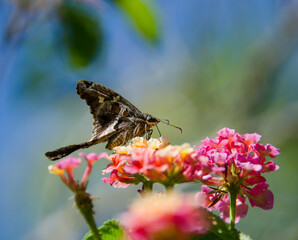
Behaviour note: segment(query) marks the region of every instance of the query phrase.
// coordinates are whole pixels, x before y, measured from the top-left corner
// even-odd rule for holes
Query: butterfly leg
[[[160,137],[161,137],[161,133],[157,125],[156,126],[156,127],[158,131]]]
[[[147,127],[147,124],[145,124],[145,130],[146,138],[148,141],[149,137],[148,139],[149,135],[148,137]]]
[[[127,136],[127,132],[123,134],[126,134],[124,135],[123,140],[121,144],[122,146],[125,145],[126,141],[127,141],[126,136]]]
[[[145,129],[146,139],[149,140],[153,132],[153,129],[150,129],[150,126],[148,130],[148,126],[149,125],[145,124]]]
[[[147,136],[146,137],[148,141],[150,139],[153,132],[153,129],[150,129],[146,134]]]
[[[124,137],[122,142],[121,145],[125,145],[126,143],[131,137],[130,133],[132,132],[129,133],[129,131],[125,131],[127,132],[124,132]]]
[[[148,139],[150,139],[152,135],[153,131],[153,129],[150,129],[148,133]]]
[[[132,135],[132,138],[136,137],[138,132],[139,132],[140,126],[140,124],[138,124],[135,128]]]

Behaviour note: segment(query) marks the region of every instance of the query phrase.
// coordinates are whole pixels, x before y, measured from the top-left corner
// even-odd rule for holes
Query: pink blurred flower
[[[121,218],[125,228],[129,236],[132,240],[144,240],[171,239],[175,240],[186,239],[184,240],[191,239],[193,236],[206,233],[209,229],[211,225],[203,209],[194,204],[193,198],[192,198],[178,194],[169,193],[167,196],[163,195],[146,197],[135,201],[127,212],[123,214]]]
[[[106,152],[99,155],[92,153],[88,154],[82,153],[78,154],[86,159],[87,163],[87,166],[84,172],[81,182],[74,180],[73,175],[73,169],[81,164],[81,159],[70,156],[58,162],[54,165],[51,165],[48,167],[51,174],[55,174],[59,175],[61,179],[65,184],[74,194],[75,205],[78,209],[80,213],[84,216],[84,218],[88,224],[95,239],[100,239],[93,216],[94,213],[93,208],[93,200],[97,198],[92,196],[86,191],[87,185],[87,181],[91,172],[94,162],[99,160],[99,159],[107,156]],[[64,175],[65,170],[68,176],[68,180]]]
[[[164,138],[156,139],[151,139],[147,142],[144,138],[138,137],[133,139],[131,143],[126,147],[119,147],[115,148],[115,153],[109,156],[108,158],[111,162],[103,172],[103,174],[111,173],[110,178],[103,178],[104,183],[109,183],[115,187],[125,187],[131,184],[137,184],[141,182],[158,182],[167,186],[172,186],[177,183],[187,182],[192,181],[198,178],[198,172],[202,167],[198,161],[192,158],[191,154],[194,150],[187,143],[179,146],[169,145],[168,141]]]
[[[207,197],[208,201],[205,203],[212,209],[218,209],[223,217],[227,222],[229,218],[228,193],[232,191],[237,193],[236,206],[236,217],[235,222],[239,221],[239,217],[245,216],[247,211],[247,206],[244,199],[249,198],[251,206],[257,206],[267,210],[273,208],[273,196],[272,192],[268,190],[268,185],[262,174],[266,172],[273,172],[280,168],[272,161],[267,161],[267,157],[273,158],[280,153],[278,149],[269,144],[265,146],[259,143],[261,136],[256,133],[242,135],[229,128],[224,128],[217,132],[218,136],[214,139],[205,138],[193,153],[193,157],[206,166],[209,165],[211,170],[210,173],[203,174],[200,180],[207,185],[215,187],[213,191],[205,186],[202,188],[202,192],[198,193],[198,197],[201,201]]]
[[[48,168],[51,174],[55,174],[59,175],[62,181],[70,188],[74,191],[85,188],[86,186],[87,181],[91,172],[93,163],[98,160],[104,157],[108,157],[106,153],[104,153],[97,155],[95,153],[91,153],[87,155],[83,153],[78,154],[84,157],[87,162],[87,166],[84,173],[80,184],[79,182],[74,180],[73,171],[74,168],[79,166],[81,163],[81,159],[70,156],[66,158],[61,160],[53,165],[50,165]],[[66,171],[67,177],[66,179],[65,173]]]

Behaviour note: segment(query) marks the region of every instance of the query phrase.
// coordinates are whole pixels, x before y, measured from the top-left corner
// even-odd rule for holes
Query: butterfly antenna
[[[159,119],[159,121],[160,121],[167,124],[168,126],[169,124],[169,120],[165,119]]]
[[[164,123],[168,125],[176,128],[180,130],[180,131],[182,135],[182,128],[179,127],[169,123],[169,120],[161,119],[160,118],[160,122]]]
[[[159,134],[161,138],[161,133],[157,125],[155,125],[159,133]]]

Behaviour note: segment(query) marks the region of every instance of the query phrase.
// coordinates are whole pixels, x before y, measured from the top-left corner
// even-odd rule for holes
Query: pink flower
[[[109,156],[108,158],[111,162],[103,172],[103,174],[111,173],[110,179],[104,178],[103,181],[109,183],[115,187],[125,187],[131,184],[137,184],[140,182],[158,182],[166,186],[173,185],[177,183],[192,181],[198,179],[198,175],[208,172],[199,162],[192,157],[193,150],[187,143],[179,146],[169,145],[167,141],[163,138],[159,139],[151,139],[148,141],[142,138],[138,137],[133,139],[131,144],[126,147],[119,147],[115,148],[115,153]]]
[[[266,156],[270,156],[271,158],[275,158],[279,153],[279,149],[278,149],[273,146],[269,144],[266,145],[266,146],[256,143],[258,144],[255,144],[254,148],[255,150],[261,158],[265,158]]]
[[[268,189],[269,185],[265,183],[258,183],[253,189],[247,192],[253,196],[249,198],[250,203],[252,207],[257,206],[263,209],[268,210],[272,209],[273,208],[274,198],[273,193],[269,190]]]
[[[82,189],[86,187],[87,181],[91,172],[93,163],[98,160],[104,157],[108,157],[106,153],[102,153],[98,155],[94,154],[96,153],[91,153],[87,155],[84,153],[79,153],[79,155],[84,157],[87,162],[87,166],[84,172],[81,182],[75,181],[73,175],[73,169],[81,164],[81,159],[70,156],[66,158],[61,160],[54,165],[51,165],[48,167],[51,174],[55,174],[59,175],[62,181],[70,188],[74,191],[77,191],[78,189]],[[66,171],[68,178],[66,178],[65,173]]]
[[[105,158],[109,155],[106,153],[105,152],[98,155],[95,153],[86,154],[82,152],[78,154],[80,155],[78,156],[80,156],[84,157],[88,164],[89,165],[93,165],[94,162],[97,161],[102,158]]]
[[[110,178],[102,178],[102,180],[104,183],[112,185],[117,188],[125,188],[131,185],[129,182],[132,182],[137,181],[133,178],[130,178],[126,177],[126,178],[119,176],[116,171],[114,171],[110,174]]]
[[[95,161],[97,161],[102,158],[106,158],[108,156],[107,153],[102,153],[98,155],[95,153],[91,153],[87,155],[84,153],[82,152],[78,154],[83,157],[84,157],[88,164],[83,175],[81,183],[82,185],[86,185],[87,181],[92,170],[92,166]]]
[[[193,198],[191,198],[178,194],[170,194],[167,196],[162,195],[146,197],[138,200],[134,202],[128,211],[121,216],[122,221],[129,236],[132,240],[164,239],[169,239],[178,240],[183,239],[187,240],[197,235],[206,233],[212,224],[207,219],[206,213],[201,208],[194,204]]]
[[[273,172],[280,168],[272,161],[267,161],[268,157],[273,158],[280,153],[278,149],[269,144],[265,146],[259,143],[261,136],[256,133],[242,135],[229,128],[224,128],[216,133],[218,136],[214,139],[207,138],[203,140],[201,145],[197,147],[193,154],[193,158],[197,159],[203,166],[209,166],[210,171],[202,175],[200,179],[204,184],[215,187],[212,194],[208,194],[209,206],[212,205],[211,209],[216,209],[220,211],[223,218],[227,221],[229,218],[228,193],[232,191],[237,192],[236,209],[236,222],[239,221],[239,217],[245,216],[247,211],[247,206],[244,199],[249,198],[251,206],[257,206],[267,210],[273,208],[273,196],[272,192],[268,190],[268,185],[262,174],[266,172]],[[202,188],[203,193],[197,194],[201,202],[206,193],[211,191],[211,189],[207,190]]]
[[[54,174],[59,175],[62,181],[66,184],[68,183],[68,181],[64,174],[64,171],[63,170],[58,168],[54,165],[50,165],[49,164],[48,169],[50,173],[50,174]]]
[[[68,182],[70,183],[74,183],[73,173],[73,169],[81,164],[81,159],[79,158],[75,158],[71,156],[68,157],[56,163],[55,166],[59,169],[60,169],[67,172],[68,178]]]

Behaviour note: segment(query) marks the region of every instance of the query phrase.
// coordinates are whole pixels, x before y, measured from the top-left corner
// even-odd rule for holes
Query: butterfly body
[[[108,88],[100,84],[84,80],[80,80],[77,84],[77,92],[80,97],[85,100],[90,109],[90,111],[94,119],[92,134],[92,138],[88,141],[83,143],[70,145],[58,149],[44,154],[51,160],[57,160],[81,148],[86,148],[99,143],[108,141],[107,142],[106,148],[110,150],[117,146],[126,144],[125,143],[134,137],[146,135],[149,139],[153,131],[150,129],[161,121],[149,114],[143,113],[127,100],[119,94]]]

